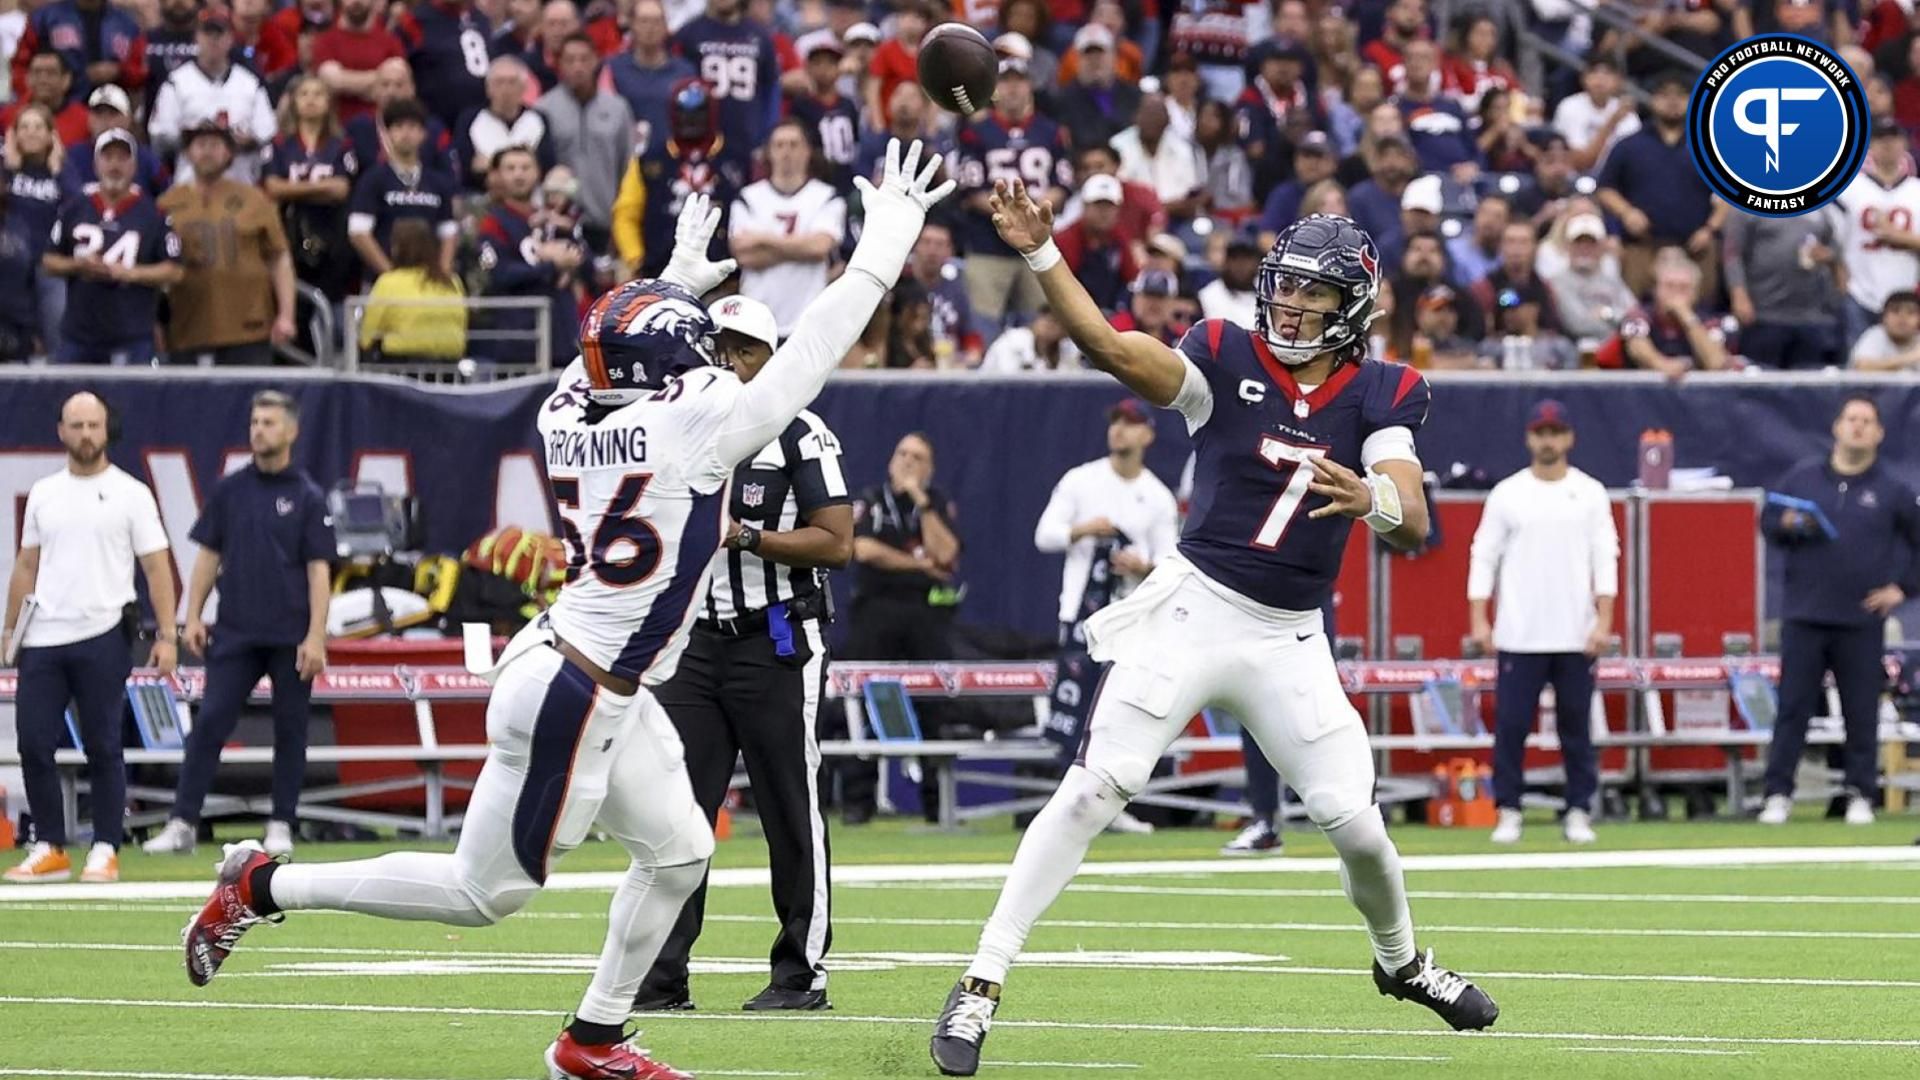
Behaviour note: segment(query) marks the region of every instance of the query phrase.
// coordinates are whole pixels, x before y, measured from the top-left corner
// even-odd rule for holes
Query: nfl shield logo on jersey
[[[744,506],[754,508],[761,506],[764,501],[765,493],[765,485],[750,483],[742,485],[741,501]]]

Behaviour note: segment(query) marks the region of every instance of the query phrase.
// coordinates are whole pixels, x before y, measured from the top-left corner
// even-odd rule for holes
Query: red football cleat
[[[693,1080],[692,1075],[651,1059],[634,1042],[637,1032],[618,1044],[587,1046],[576,1041],[564,1030],[547,1050],[546,1060],[550,1070],[550,1080]]]
[[[186,966],[190,980],[195,986],[205,986],[212,979],[244,933],[254,926],[269,920],[255,913],[250,883],[252,871],[274,860],[257,841],[248,841],[224,846],[225,857],[217,866],[218,874],[216,887],[202,910],[183,930]]]

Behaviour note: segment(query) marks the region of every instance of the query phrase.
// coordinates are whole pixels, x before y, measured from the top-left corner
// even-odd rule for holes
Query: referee
[[[729,506],[731,524],[723,550],[715,555],[706,600],[674,677],[654,691],[682,737],[691,785],[710,822],[716,819],[732,778],[736,756],[743,758],[768,846],[773,906],[780,928],[772,948],[770,985],[742,1007],[749,1011],[827,1009],[825,954],[830,946],[829,849],[819,792],[820,758],[815,730],[828,659],[822,625],[832,618],[823,570],[848,565],[855,529],[836,436],[814,415],[804,410],[779,438],[734,471]],[[634,1002],[637,1011],[691,1010],[688,958],[703,925],[705,881],[688,900]],[[774,314],[759,301],[734,295],[713,305],[717,350],[745,383],[752,380],[772,356],[778,339]]]
[[[126,800],[122,740],[125,684],[131,669],[128,610],[135,600],[133,571],[136,560],[147,581],[158,628],[149,664],[169,676],[176,663],[174,580],[167,540],[151,490],[107,460],[115,426],[109,406],[95,394],[83,391],[67,399],[59,413],[58,434],[68,453],[67,467],[34,483],[27,497],[18,556],[11,575],[0,643],[0,662],[18,645],[17,742],[37,839],[24,863],[5,871],[4,880],[15,883],[65,881],[71,876],[65,817],[55,756],[71,701],[87,755],[92,795],[93,843],[82,871],[83,882],[116,882]]]
[[[1833,423],[1834,446],[1829,454],[1797,463],[1770,491],[1761,530],[1785,551],[1785,597],[1781,632],[1779,707],[1765,774],[1765,799],[1759,821],[1771,825],[1785,824],[1791,815],[1795,777],[1804,749],[1809,720],[1824,697],[1825,676],[1832,674],[1845,723],[1844,764],[1848,825],[1872,824],[1877,787],[1878,700],[1885,686],[1883,626],[1891,612],[1920,589],[1920,511],[1914,491],[1877,460],[1885,432],[1876,402],[1857,394],[1846,399]]]

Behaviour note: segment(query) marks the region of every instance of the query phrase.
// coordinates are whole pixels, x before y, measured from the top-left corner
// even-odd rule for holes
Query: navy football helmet
[[[1303,364],[1326,352],[1338,352],[1340,360],[1353,359],[1365,350],[1368,326],[1377,315],[1375,308],[1380,286],[1378,250],[1368,234],[1349,218],[1316,213],[1298,221],[1282,232],[1259,266],[1255,286],[1258,303],[1254,328],[1280,360],[1290,365]],[[1321,311],[1299,305],[1303,292],[1315,283],[1333,288],[1338,298],[1332,310]],[[1308,339],[1301,336],[1311,318],[1319,317],[1319,332]]]
[[[590,384],[590,395],[597,403],[622,405],[665,386],[671,378],[689,369],[718,363],[712,343],[717,327],[697,296],[682,287],[659,279],[640,279],[623,284],[597,298],[583,319],[580,330],[581,354]]]

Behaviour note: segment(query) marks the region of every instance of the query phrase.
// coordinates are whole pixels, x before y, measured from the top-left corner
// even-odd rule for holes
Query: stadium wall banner
[[[188,371],[78,373],[74,368],[39,368],[0,373],[0,577],[11,572],[27,490],[64,463],[55,428],[60,402],[79,389],[99,390],[120,414],[121,438],[111,451],[113,462],[153,487],[182,577],[196,553],[187,535],[209,491],[222,475],[245,464],[249,397],[259,389],[278,386],[298,398],[303,418],[294,460],[325,488],[343,480],[372,480],[420,499],[428,549],[455,553],[489,529],[509,525],[554,530],[533,425],[548,385],[535,379],[475,388],[437,389],[384,377],[330,378],[303,372],[273,377]],[[1105,413],[1125,391],[1094,376],[1018,379],[883,373],[836,377],[814,407],[843,443],[845,476],[854,493],[883,481],[892,447],[904,433],[924,431],[936,448],[935,484],[953,496],[963,545],[964,622],[1052,637],[1060,562],[1033,550],[1032,529],[1061,474],[1105,453]],[[1417,442],[1428,469],[1444,472],[1457,462],[1498,478],[1525,465],[1522,425],[1534,401],[1551,395],[1567,405],[1579,437],[1573,461],[1611,487],[1631,486],[1637,474],[1639,435],[1649,427],[1672,431],[1679,466],[1712,466],[1741,485],[1766,486],[1801,456],[1826,452],[1833,415],[1847,392],[1866,390],[1879,400],[1888,430],[1886,461],[1911,482],[1920,483],[1920,447],[1910,435],[1920,414],[1920,384],[1848,381],[1820,376],[1693,376],[1677,384],[1655,375],[1562,373],[1548,376],[1436,378],[1432,413]],[[1176,491],[1192,444],[1177,415],[1162,411],[1147,465]],[[851,573],[835,575],[843,613]]]

